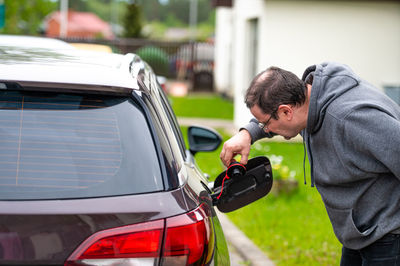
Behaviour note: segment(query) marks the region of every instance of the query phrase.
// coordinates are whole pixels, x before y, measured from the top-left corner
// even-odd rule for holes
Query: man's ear
[[[292,120],[293,116],[293,108],[289,105],[280,105],[277,112],[280,118],[287,119],[288,121]]]

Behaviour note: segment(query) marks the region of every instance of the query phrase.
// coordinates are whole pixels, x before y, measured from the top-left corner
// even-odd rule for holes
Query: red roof
[[[86,12],[80,12],[69,10],[68,13],[68,25],[67,23],[68,30],[67,37],[94,37],[99,34],[100,34],[105,38],[109,39],[114,37],[110,25],[104,21],[96,15],[92,13]],[[47,20],[48,27],[47,32],[48,35],[54,35],[54,30],[56,30],[59,34],[59,26],[61,18],[61,14],[58,10],[49,16]],[[49,29],[52,21],[58,25],[58,29],[53,29]]]

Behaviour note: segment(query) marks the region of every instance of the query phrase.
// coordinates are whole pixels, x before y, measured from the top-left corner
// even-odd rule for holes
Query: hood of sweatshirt
[[[313,81],[312,85],[306,130],[308,134],[312,134],[318,131],[323,123],[327,107],[329,106],[332,101],[354,87],[358,85],[360,81],[350,68],[345,65],[332,62],[327,62],[315,66],[315,71],[307,74],[305,78],[306,80],[308,75],[313,75]]]
[[[313,76],[313,80],[311,92],[306,131],[311,135],[319,130],[324,120],[326,110],[330,103],[337,98],[349,90],[358,85],[360,81],[350,68],[345,65],[332,62],[328,62],[316,65],[315,71],[308,74]],[[329,87],[329,90],[325,89]]]

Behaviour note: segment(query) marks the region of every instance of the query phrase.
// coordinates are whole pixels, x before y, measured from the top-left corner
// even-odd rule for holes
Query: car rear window
[[[95,197],[136,194],[163,190],[163,186],[159,162],[153,140],[146,119],[137,104],[131,98],[125,97],[82,95],[4,90],[0,92],[0,200],[90,198]]]

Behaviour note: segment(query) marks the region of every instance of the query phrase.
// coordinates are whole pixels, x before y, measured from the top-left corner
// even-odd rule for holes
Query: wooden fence
[[[213,91],[214,47],[212,43],[200,42],[189,42],[161,41],[142,39],[118,39],[112,40],[66,38],[62,40],[72,43],[99,44],[108,46],[115,52],[124,54],[127,53],[133,53],[137,54],[149,64],[158,75],[164,76],[169,79],[184,80],[191,82],[193,90],[202,90]]]

